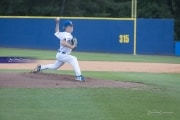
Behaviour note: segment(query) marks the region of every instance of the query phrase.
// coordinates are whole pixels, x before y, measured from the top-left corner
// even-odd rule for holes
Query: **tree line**
[[[131,0],[0,0],[0,15],[3,16],[79,16],[84,17],[82,16],[89,17],[108,17],[123,18],[127,18],[131,17]],[[137,0],[138,2],[137,17],[140,18],[165,18],[174,19],[175,21],[175,39],[180,41],[180,0]]]

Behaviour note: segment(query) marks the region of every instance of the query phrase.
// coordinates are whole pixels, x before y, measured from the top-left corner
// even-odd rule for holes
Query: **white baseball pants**
[[[56,59],[57,59],[54,64],[42,65],[41,66],[41,70],[50,69],[55,70],[59,68],[63,65],[65,64],[63,63],[67,63],[71,64],[71,65],[73,68],[75,72],[76,77],[77,76],[80,76],[81,75],[81,71],[76,57],[71,55],[65,54],[58,52],[56,55]]]

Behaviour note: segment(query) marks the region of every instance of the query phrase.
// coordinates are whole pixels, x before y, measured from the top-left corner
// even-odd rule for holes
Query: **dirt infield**
[[[97,61],[80,61],[79,63],[82,71],[115,71],[120,72],[140,72],[157,73],[180,73],[180,64],[161,63],[151,63],[127,62],[115,62]],[[40,61],[36,61],[36,63],[32,63],[14,64],[0,64],[0,69],[32,69],[38,64],[49,64],[54,63],[54,60],[38,60]],[[59,69],[62,70],[72,70],[72,68],[69,64],[65,64]]]
[[[79,82],[74,80],[74,76],[65,75],[59,74],[38,73],[38,74],[31,73],[25,72],[27,73],[0,73],[0,88],[6,87],[21,88],[67,88],[88,87],[94,88],[101,87],[110,87],[110,88],[114,87],[131,88],[143,87],[146,86],[140,83],[124,82],[109,80],[100,80],[93,78],[87,78],[87,82]],[[82,70],[83,71],[111,71],[140,72],[161,73],[180,73],[180,64],[176,64],[154,63],[143,63],[121,62],[112,62],[92,61],[80,61],[79,63]],[[13,64],[0,64],[0,69],[33,69],[36,65],[38,63],[46,64],[55,62],[51,60],[40,60],[42,61],[37,61],[37,63],[33,63]],[[72,70],[71,66],[67,64],[66,64],[59,70]]]
[[[15,88],[76,88],[83,87],[94,88],[103,87],[114,88],[118,87],[127,88],[131,88],[144,87],[146,86],[140,83],[124,82],[109,80],[103,80],[91,78],[85,78],[88,80],[85,82],[74,81],[74,76],[57,74],[43,73],[29,73],[25,72],[27,73],[0,73],[0,88],[8,87]]]

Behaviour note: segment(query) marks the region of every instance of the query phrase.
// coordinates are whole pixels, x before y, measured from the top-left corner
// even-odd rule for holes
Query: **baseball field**
[[[0,56],[11,56],[32,57],[37,59],[31,63],[11,63],[5,64],[0,63],[0,120],[70,120],[179,120],[180,116],[180,61],[180,57],[169,56],[131,55],[121,54],[99,53],[73,52],[73,55],[77,56],[83,75],[87,78],[87,82],[78,82],[73,80],[74,73],[70,65],[66,64],[60,69],[56,71],[52,70],[48,70],[41,73],[29,73],[36,65],[41,63],[45,64],[54,62],[56,51],[46,50],[19,49],[11,48],[0,48]]]

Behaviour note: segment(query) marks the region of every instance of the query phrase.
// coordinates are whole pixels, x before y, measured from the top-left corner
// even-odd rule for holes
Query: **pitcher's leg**
[[[81,75],[81,71],[78,63],[77,58],[71,55],[63,54],[59,54],[61,55],[57,56],[57,59],[63,61],[61,62],[70,63],[73,68],[75,72],[76,77],[77,76],[80,76]]]
[[[73,66],[76,76],[75,75],[75,80],[80,81],[86,81],[84,77],[84,76],[81,75],[81,71],[76,57],[69,55],[70,58],[69,63]]]
[[[62,66],[62,65],[65,63],[57,60],[56,60],[54,64],[41,65],[40,71],[41,70],[50,69],[55,70]]]
[[[85,81],[85,78],[82,76],[78,61],[77,62],[77,58],[71,55],[63,54],[62,54],[56,59],[61,58],[61,61],[71,64],[71,65],[73,68],[75,72],[75,80],[81,81]]]
[[[69,55],[69,61],[68,61],[72,66],[75,72],[76,76],[80,76],[81,75],[81,71],[79,65],[79,64],[76,57]]]

